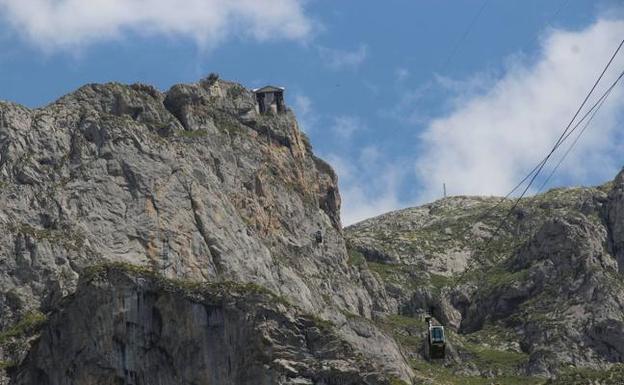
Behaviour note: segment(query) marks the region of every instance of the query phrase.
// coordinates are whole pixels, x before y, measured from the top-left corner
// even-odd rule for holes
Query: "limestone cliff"
[[[230,384],[234,385],[271,384],[386,384],[390,382],[375,372],[375,368],[334,332],[328,322],[302,312],[286,300],[257,285],[227,282],[207,284],[165,279],[151,272],[119,264],[91,268],[83,277],[75,294],[66,298],[55,311],[51,313],[38,341],[15,378],[15,384]]]
[[[63,298],[74,293],[84,269],[101,263],[121,262],[144,267],[165,277],[200,282],[239,282],[259,285],[295,304],[304,312],[313,313],[333,323],[346,341],[383,371],[408,382],[413,374],[393,340],[375,327],[368,327],[364,333],[346,314],[370,319],[375,306],[365,280],[371,279],[349,265],[339,217],[340,201],[335,173],[328,164],[314,156],[307,138],[299,131],[293,112],[276,115],[258,115],[253,94],[238,84],[213,79],[195,84],[177,85],[164,94],[147,85],[89,84],[43,108],[31,110],[8,102],[0,102],[0,330],[10,331],[33,314],[46,314],[59,307]],[[30,346],[29,332],[19,338],[13,334],[0,340],[0,373],[21,363]]]
[[[513,202],[490,197],[454,197],[372,218],[343,230],[340,221],[340,197],[334,170],[314,155],[291,110],[278,114],[257,114],[253,93],[238,84],[212,78],[193,84],[176,85],[165,93],[145,85],[89,84],[45,107],[33,110],[6,101],[0,104],[0,384],[312,384],[560,384],[575,383],[618,384],[624,360],[624,172],[612,182],[595,188],[557,189],[523,200],[498,232],[494,232]],[[423,359],[425,315],[429,310],[448,333],[448,357],[434,364]]]

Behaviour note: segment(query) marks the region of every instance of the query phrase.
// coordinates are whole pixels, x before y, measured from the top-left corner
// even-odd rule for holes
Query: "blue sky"
[[[269,83],[286,86],[288,104],[295,110],[316,151],[338,170],[343,198],[343,221],[347,224],[390,210],[439,199],[445,182],[450,194],[503,194],[537,163],[565,125],[624,34],[622,5],[616,0],[389,0],[382,2],[357,0],[188,0],[183,7],[163,0],[117,0],[86,2],[78,0],[0,0],[0,98],[37,108],[86,83],[114,81],[151,83],[164,91],[175,83],[196,81],[212,71],[251,88]],[[621,165],[621,95],[617,88],[575,150],[556,174],[551,185],[597,184],[613,177]],[[624,64],[618,58],[608,81]]]

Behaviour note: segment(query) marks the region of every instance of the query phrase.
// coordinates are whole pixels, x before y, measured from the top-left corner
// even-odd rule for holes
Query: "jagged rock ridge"
[[[424,206],[391,213],[359,223],[347,229],[346,234],[352,253],[365,259],[368,268],[376,272],[397,304],[397,311],[405,316],[415,317],[433,306],[436,318],[451,329],[456,372],[460,373],[488,355],[517,353],[517,362],[510,366],[501,361],[497,365],[498,375],[524,375],[557,376],[571,367],[598,370],[624,363],[624,282],[621,259],[622,224],[624,220],[622,207],[623,171],[613,182],[594,188],[555,189],[538,196],[524,199],[498,235],[493,233],[512,204],[511,200],[496,205],[498,198],[452,197]],[[497,374],[482,370],[485,365],[475,371],[487,375]],[[417,279],[420,284],[409,284]]]
[[[202,282],[230,281],[260,285],[298,305],[305,312],[314,313],[334,323],[341,336],[382,371],[407,381],[413,374],[393,340],[373,326],[353,328],[346,314],[355,314],[366,319],[383,303],[366,288],[377,287],[349,265],[339,217],[340,201],[335,173],[326,163],[314,156],[306,137],[300,132],[292,112],[276,115],[258,115],[253,94],[238,84],[213,79],[195,84],[177,85],[164,94],[147,85],[89,84],[45,107],[33,110],[7,102],[0,102],[0,241],[0,330],[8,330],[31,314],[47,313],[58,308],[63,298],[75,292],[80,275],[89,266],[117,261],[146,267],[166,277]],[[25,358],[31,339],[10,337],[0,345],[0,378],[5,368],[13,368]],[[322,243],[314,236],[320,230]]]
[[[263,115],[256,113],[253,94],[240,85],[212,78],[195,84],[177,85],[164,93],[145,85],[88,85],[43,108],[33,110],[0,101],[0,312],[0,384],[154,383],[156,377],[164,384],[234,383],[317,384],[491,384],[539,384],[589,376],[599,381],[616,379],[623,357],[624,173],[613,182],[597,188],[559,189],[523,201],[499,235],[489,240],[511,202],[495,198],[455,197],[370,219],[343,231],[339,219],[340,200],[335,172],[314,155],[293,114]],[[433,307],[436,320],[448,327],[448,360],[434,365],[423,360],[423,314]],[[608,375],[597,377],[592,373],[607,368]]]
[[[68,297],[50,317],[30,355],[16,377],[15,384],[156,384],[277,384],[380,384],[387,383],[351,346],[336,335],[326,321],[302,313],[284,299],[277,297],[259,285],[234,283],[200,284],[193,282],[164,279],[152,272],[117,264],[93,268],[85,274],[75,295]],[[76,361],[76,355],[80,356],[80,366]]]

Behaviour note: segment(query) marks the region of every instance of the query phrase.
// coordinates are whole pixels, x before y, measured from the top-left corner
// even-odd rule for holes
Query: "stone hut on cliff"
[[[270,113],[277,114],[286,112],[286,107],[284,101],[284,94],[285,88],[269,85],[264,87],[255,89],[253,91],[256,96],[256,106],[258,113]]]

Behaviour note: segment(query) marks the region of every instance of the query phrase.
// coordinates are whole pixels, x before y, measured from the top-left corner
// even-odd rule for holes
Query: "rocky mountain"
[[[610,369],[617,371],[624,359],[624,283],[620,245],[622,239],[624,175],[623,171],[613,182],[594,188],[554,189],[545,194],[525,199],[511,213],[498,233],[496,229],[512,207],[512,201],[498,198],[460,197],[447,198],[425,206],[398,211],[365,221],[347,229],[346,234],[353,259],[361,260],[385,282],[386,290],[395,301],[397,313],[405,317],[402,325],[395,325],[395,334],[404,335],[410,330],[406,327],[424,311],[432,308],[437,319],[452,331],[453,356],[447,367],[455,378],[449,380],[438,373],[436,378],[449,383],[462,383],[464,374],[506,378],[502,383],[532,383],[542,377],[574,376],[577,371],[594,370],[596,378],[609,378],[600,374]]]
[[[369,360],[380,374],[379,384],[396,377],[407,381],[413,375],[392,338],[374,327],[345,316],[352,313],[369,320],[375,306],[365,277],[349,265],[339,217],[340,201],[335,173],[325,162],[315,157],[305,136],[299,131],[293,114],[265,115],[256,114],[254,94],[239,85],[212,78],[196,84],[175,86],[164,94],[147,85],[87,85],[45,107],[33,110],[7,102],[0,103],[0,278],[0,360],[5,384],[10,377],[21,383],[85,383],[147,383],[124,375],[129,360],[134,360],[133,372],[149,371],[148,367],[137,368],[139,356],[124,356],[124,347],[116,343],[116,324],[99,324],[98,337],[109,341],[91,358],[81,354],[91,342],[88,333],[59,347],[35,331],[42,323],[57,330],[48,336],[54,339],[79,330],[61,320],[66,317],[96,322],[96,312],[82,306],[108,294],[119,297],[99,310],[137,325],[146,339],[168,339],[166,324],[156,338],[152,324],[158,317],[136,319],[136,313],[150,310],[122,303],[127,296],[151,296],[142,283],[118,293],[113,282],[95,287],[79,280],[88,267],[116,263],[145,268],[163,277],[191,282],[250,284],[265,288],[298,308],[273,318],[293,321],[289,344],[311,343],[292,353],[297,359],[318,354],[314,340],[300,340],[314,331],[297,314],[312,314],[330,324],[353,354],[336,357],[336,379],[342,378],[340,360]],[[74,369],[52,370],[61,361],[49,363],[39,356],[48,342],[51,350],[61,348]],[[248,310],[224,310],[228,317],[249,317],[266,311],[250,302]],[[187,348],[206,358],[221,351],[204,347],[200,340]],[[230,347],[235,355],[250,342],[242,334]],[[91,369],[98,366],[101,377],[84,377],[76,368]],[[179,380],[161,383],[196,383],[193,377],[182,381],[173,372],[158,378]],[[176,356],[177,346],[156,345],[163,355]],[[232,370],[230,383],[244,383],[242,373]],[[285,363],[299,379],[298,366]],[[167,301],[186,301],[185,297],[167,297]],[[140,346],[151,346],[151,340],[142,340]],[[197,303],[212,302],[211,296]],[[193,328],[192,319],[185,327]]]
[[[314,154],[293,113],[258,114],[252,91],[213,76],[194,84],[176,85],[165,93],[146,85],[89,84],[45,107],[34,109],[0,101],[0,300],[0,384],[371,384],[557,384],[586,379],[616,384],[624,352],[624,173],[609,184],[595,188],[561,189],[524,200],[498,234],[494,231],[512,202],[494,198],[452,197],[425,206],[389,213],[343,230],[340,220],[340,197],[334,170]],[[423,359],[424,313],[432,309],[436,321],[447,327],[449,355],[442,363]]]
[[[88,270],[76,293],[62,302],[42,329],[40,339],[16,378],[15,384],[104,384],[207,383],[230,384],[301,384],[324,383],[333,384],[386,383],[373,366],[335,333],[328,322],[304,313],[285,299],[256,284],[214,283],[206,285],[166,279],[152,271],[121,265],[111,265]],[[80,363],[76,362],[76,354],[80,354]]]

